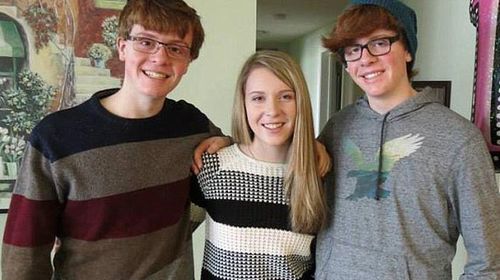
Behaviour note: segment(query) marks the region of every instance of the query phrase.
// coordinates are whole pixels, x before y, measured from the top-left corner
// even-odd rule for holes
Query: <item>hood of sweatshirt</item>
[[[357,112],[367,118],[379,120],[383,120],[385,117],[387,122],[394,121],[404,117],[409,114],[422,108],[423,107],[432,103],[439,103],[439,99],[437,95],[433,93],[431,88],[426,88],[421,91],[407,100],[395,107],[384,115],[379,114],[370,108],[367,97],[363,96],[356,101],[356,108]]]

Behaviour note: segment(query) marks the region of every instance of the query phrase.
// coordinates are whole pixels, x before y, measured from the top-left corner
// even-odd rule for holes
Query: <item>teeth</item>
[[[364,75],[364,78],[369,79],[374,78],[382,74],[382,72],[373,72],[375,73],[371,73]]]
[[[271,129],[273,129],[281,127],[285,124],[282,123],[271,123],[267,124],[263,124],[264,127]]]
[[[144,73],[148,76],[152,78],[159,79],[163,79],[167,77],[167,75],[162,73],[151,71],[149,71],[145,70]]]

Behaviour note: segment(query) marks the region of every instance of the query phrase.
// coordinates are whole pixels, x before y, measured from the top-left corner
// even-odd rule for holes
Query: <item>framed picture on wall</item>
[[[437,98],[440,102],[440,103],[449,108],[450,106],[451,81],[413,81],[412,84],[413,88],[417,90],[418,91],[422,90],[427,87],[431,88],[433,93],[437,96]]]
[[[59,1],[48,0],[30,1],[16,0],[4,1],[0,0],[0,213],[7,213],[13,188],[16,181],[20,164],[32,129],[43,117],[52,112],[75,106],[86,100],[94,93],[103,88],[119,88],[123,77],[123,66],[118,57],[115,47],[119,13],[127,0],[93,0]]]

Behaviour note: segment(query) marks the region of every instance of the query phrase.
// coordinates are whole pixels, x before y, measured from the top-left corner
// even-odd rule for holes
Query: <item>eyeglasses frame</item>
[[[365,44],[355,44],[349,45],[349,47],[354,46],[359,46],[361,49],[359,58],[351,60],[347,60],[345,56],[345,47],[340,49],[341,54],[343,59],[345,63],[349,62],[353,62],[357,61],[361,59],[363,54],[363,50],[366,49],[370,55],[375,56],[382,56],[387,54],[391,52],[392,48],[392,44],[400,40],[401,37],[400,34],[396,34],[395,36],[391,36],[378,38],[370,40]],[[372,54],[372,53],[368,47],[373,41],[382,40],[384,39],[388,39],[390,44],[389,43],[389,48],[387,52],[380,54]]]
[[[189,56],[184,60],[189,61],[191,60],[191,49],[190,47],[174,43],[165,43],[152,38],[139,36],[127,35],[125,40],[134,41],[140,41],[141,39],[145,39],[150,40],[156,43],[156,46],[153,52],[147,52],[143,50],[139,50],[134,47],[132,48],[137,51],[142,53],[151,54],[156,54],[160,49],[162,47],[167,49],[166,53],[170,57],[174,59],[182,59],[177,57],[172,57],[169,53],[168,48],[169,46],[173,46],[181,48],[188,49],[189,51]],[[134,46],[134,44],[131,45]]]

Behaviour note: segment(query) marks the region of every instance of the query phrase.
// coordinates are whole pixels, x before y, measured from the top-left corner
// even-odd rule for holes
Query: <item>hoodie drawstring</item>
[[[382,176],[381,178],[382,172],[382,162],[383,148],[384,132],[386,120],[390,113],[386,113],[383,118],[381,130],[379,146],[378,168],[377,173],[377,183],[375,191],[375,199],[378,200],[380,199],[379,190],[380,190],[380,186],[382,183]]]

